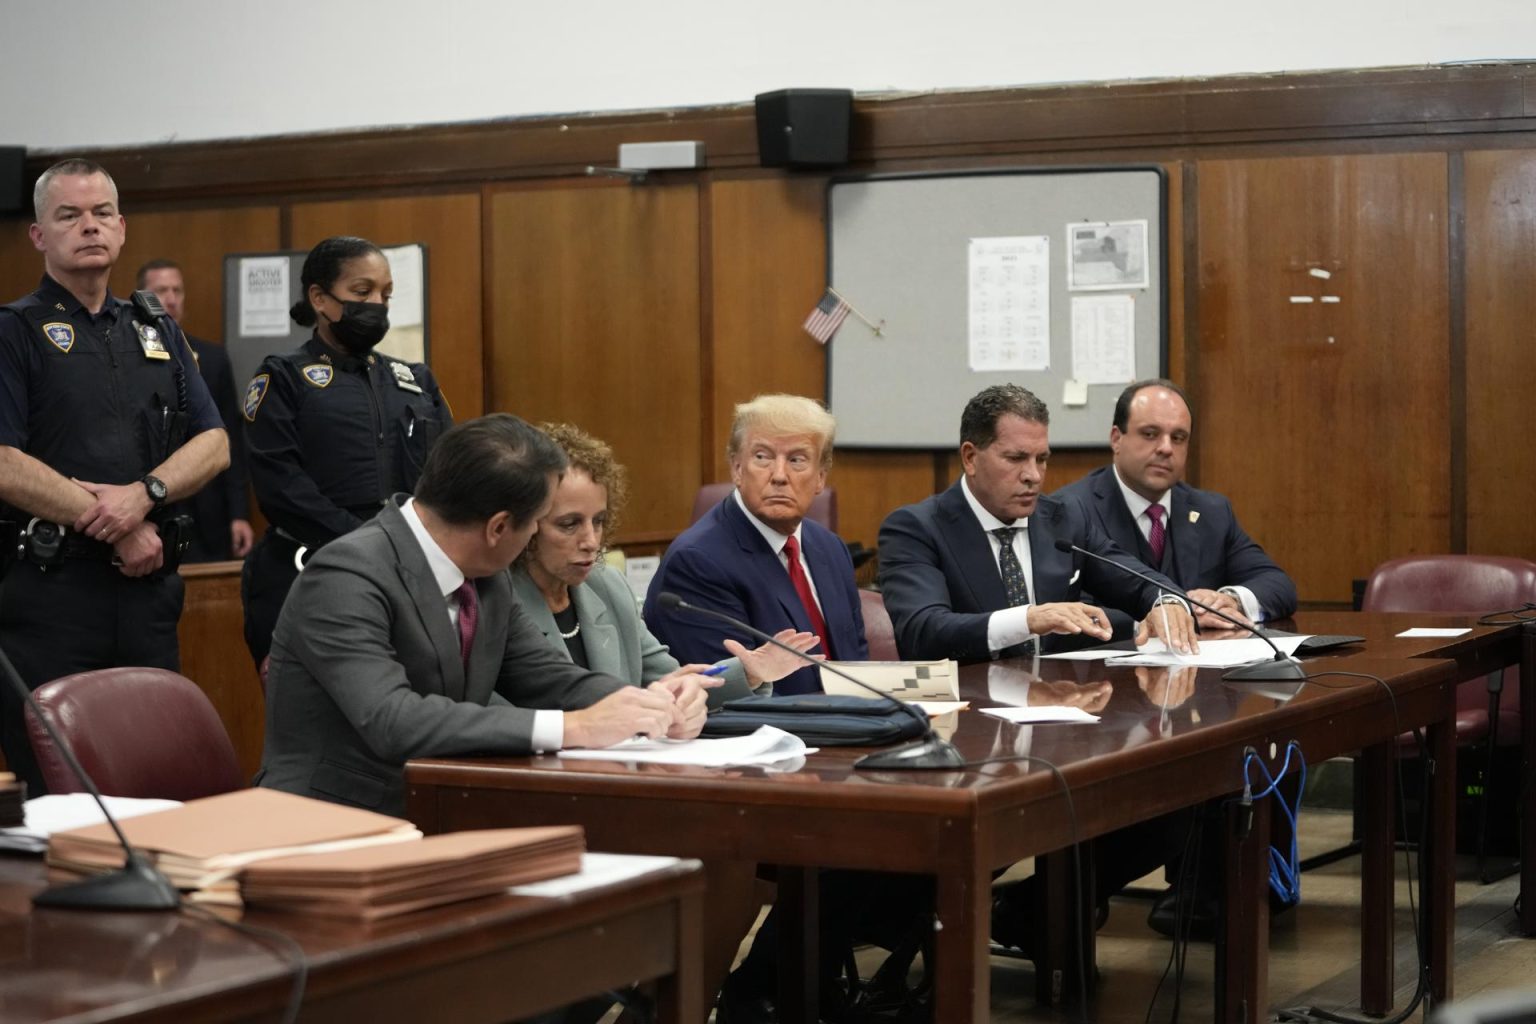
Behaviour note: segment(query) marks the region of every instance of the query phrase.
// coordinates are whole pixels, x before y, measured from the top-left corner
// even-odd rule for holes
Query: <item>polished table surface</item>
[[[244,922],[281,932],[299,945],[309,962],[309,973],[299,1019],[416,1022],[440,1020],[502,1024],[640,980],[658,979],[664,1019],[695,1021],[703,1016],[696,997],[703,881],[697,865],[681,861],[637,878],[566,897],[495,896],[415,913],[369,926],[278,913],[246,913]],[[280,1019],[292,992],[292,953],[235,931],[199,912],[121,913],[33,908],[29,897],[45,883],[41,859],[0,854],[0,1019],[10,1024],[35,1021],[247,1021]]]
[[[933,772],[856,771],[857,749],[825,749],[792,772],[618,764],[558,759],[421,760],[408,765],[409,815],[428,831],[495,825],[580,821],[592,848],[695,856],[703,859],[930,873],[938,879],[935,1019],[985,1021],[988,1016],[988,920],[993,869],[1240,789],[1243,754],[1252,748],[1274,767],[1270,752],[1295,739],[1311,761],[1390,742],[1400,727],[1428,726],[1435,754],[1453,764],[1449,723],[1457,674],[1505,655],[1504,630],[1481,628],[1453,644],[1387,640],[1406,625],[1437,624],[1453,617],[1359,617],[1300,622],[1304,629],[1366,635],[1370,642],[1309,663],[1312,671],[1364,672],[1389,681],[1396,707],[1395,719],[1382,687],[1366,679],[1336,675],[1311,684],[1228,684],[1213,670],[1189,674],[1107,667],[1101,662],[1041,660],[969,666],[962,670],[963,695],[980,707],[1027,689],[1030,703],[1089,702],[1103,715],[1100,725],[1019,727],[973,711],[960,712],[952,740],[968,761],[987,763],[965,770]],[[1262,900],[1261,829],[1255,830],[1240,883],[1260,911],[1231,925],[1223,947],[1229,962],[1222,1002],[1229,1020],[1263,997],[1267,902]],[[1427,898],[1436,988],[1449,993],[1450,889]],[[1368,939],[1367,959],[1390,973],[1391,948],[1379,934]],[[1434,862],[1449,856],[1442,819],[1426,854]],[[1057,766],[1071,793],[1071,815],[1058,778],[1043,762]],[[786,1018],[809,1014],[811,1008],[791,1004]],[[1384,888],[1390,894],[1390,858]]]

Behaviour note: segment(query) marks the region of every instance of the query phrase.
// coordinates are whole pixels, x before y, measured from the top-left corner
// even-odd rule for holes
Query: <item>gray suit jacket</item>
[[[584,583],[571,589],[589,665],[593,671],[605,673],[643,686],[677,669],[680,663],[643,623],[631,588],[619,573],[603,564],[597,565]],[[569,652],[541,592],[521,564],[511,570],[513,596],[525,615],[561,657],[569,660]],[[727,700],[752,695],[741,661],[734,657],[718,663],[727,665],[723,685],[709,691],[709,705],[714,708]],[[757,693],[771,694],[771,685],[765,684]]]
[[[447,608],[422,550],[399,509],[406,496],[397,494],[375,519],[331,543],[314,556],[287,597],[274,636],[267,684],[265,748],[257,785],[397,814],[404,810],[403,763],[414,757],[529,754],[534,709],[580,709],[625,685],[621,680],[581,669],[553,652],[512,599],[510,577],[504,573],[476,580],[480,612],[467,674]]]

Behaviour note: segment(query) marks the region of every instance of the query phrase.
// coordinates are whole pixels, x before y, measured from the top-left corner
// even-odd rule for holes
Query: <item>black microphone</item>
[[[662,592],[657,595],[657,604],[671,611],[691,611],[728,623],[767,643],[789,652],[814,666],[825,669],[901,709],[905,713],[920,717],[924,730],[924,737],[908,744],[866,755],[853,763],[856,769],[890,770],[923,769],[948,770],[963,767],[966,761],[955,747],[933,731],[931,719],[921,708],[916,708],[864,682],[846,671],[785,644],[765,632],[722,612],[689,604],[673,592]]]
[[[171,910],[180,906],[180,894],[173,884],[131,847],[119,825],[107,808],[98,789],[84,770],[73,752],[35,702],[30,691],[4,652],[0,649],[0,667],[8,685],[14,688],[23,701],[23,715],[29,710],[36,716],[67,763],[96,802],[125,852],[125,865],[120,869],[76,882],[57,885],[33,894],[33,905],[55,908],[123,910]]]
[[[1307,678],[1304,667],[1298,660],[1281,652],[1271,639],[1260,630],[1192,597],[1179,589],[1115,560],[1083,548],[1064,539],[1055,541],[1056,550],[1066,553],[1077,552],[1104,563],[1152,584],[1258,637],[1274,650],[1274,659],[1231,669],[1223,674],[1223,681],[1303,681]]]

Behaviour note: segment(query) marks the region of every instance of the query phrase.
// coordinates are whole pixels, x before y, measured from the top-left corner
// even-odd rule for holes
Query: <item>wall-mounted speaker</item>
[[[845,165],[848,161],[853,91],[841,89],[786,89],[756,95],[756,123],[761,166],[769,167],[835,167]]]
[[[30,208],[30,182],[26,181],[25,166],[26,148],[19,146],[0,146],[0,214],[14,214]]]

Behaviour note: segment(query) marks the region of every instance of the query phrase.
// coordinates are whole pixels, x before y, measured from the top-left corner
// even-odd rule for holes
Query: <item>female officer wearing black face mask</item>
[[[320,242],[307,256],[300,276],[306,295],[289,311],[298,324],[315,327],[315,333],[299,350],[266,358],[250,383],[243,402],[252,486],[270,527],[245,560],[242,583],[246,641],[258,666],[266,656],[282,604],[307,554],[371,518],[392,493],[413,490],[431,443],[451,425],[451,414],[429,369],[372,351],[388,330],[388,301],[393,286],[389,265],[377,245],[357,237],[333,237]]]

